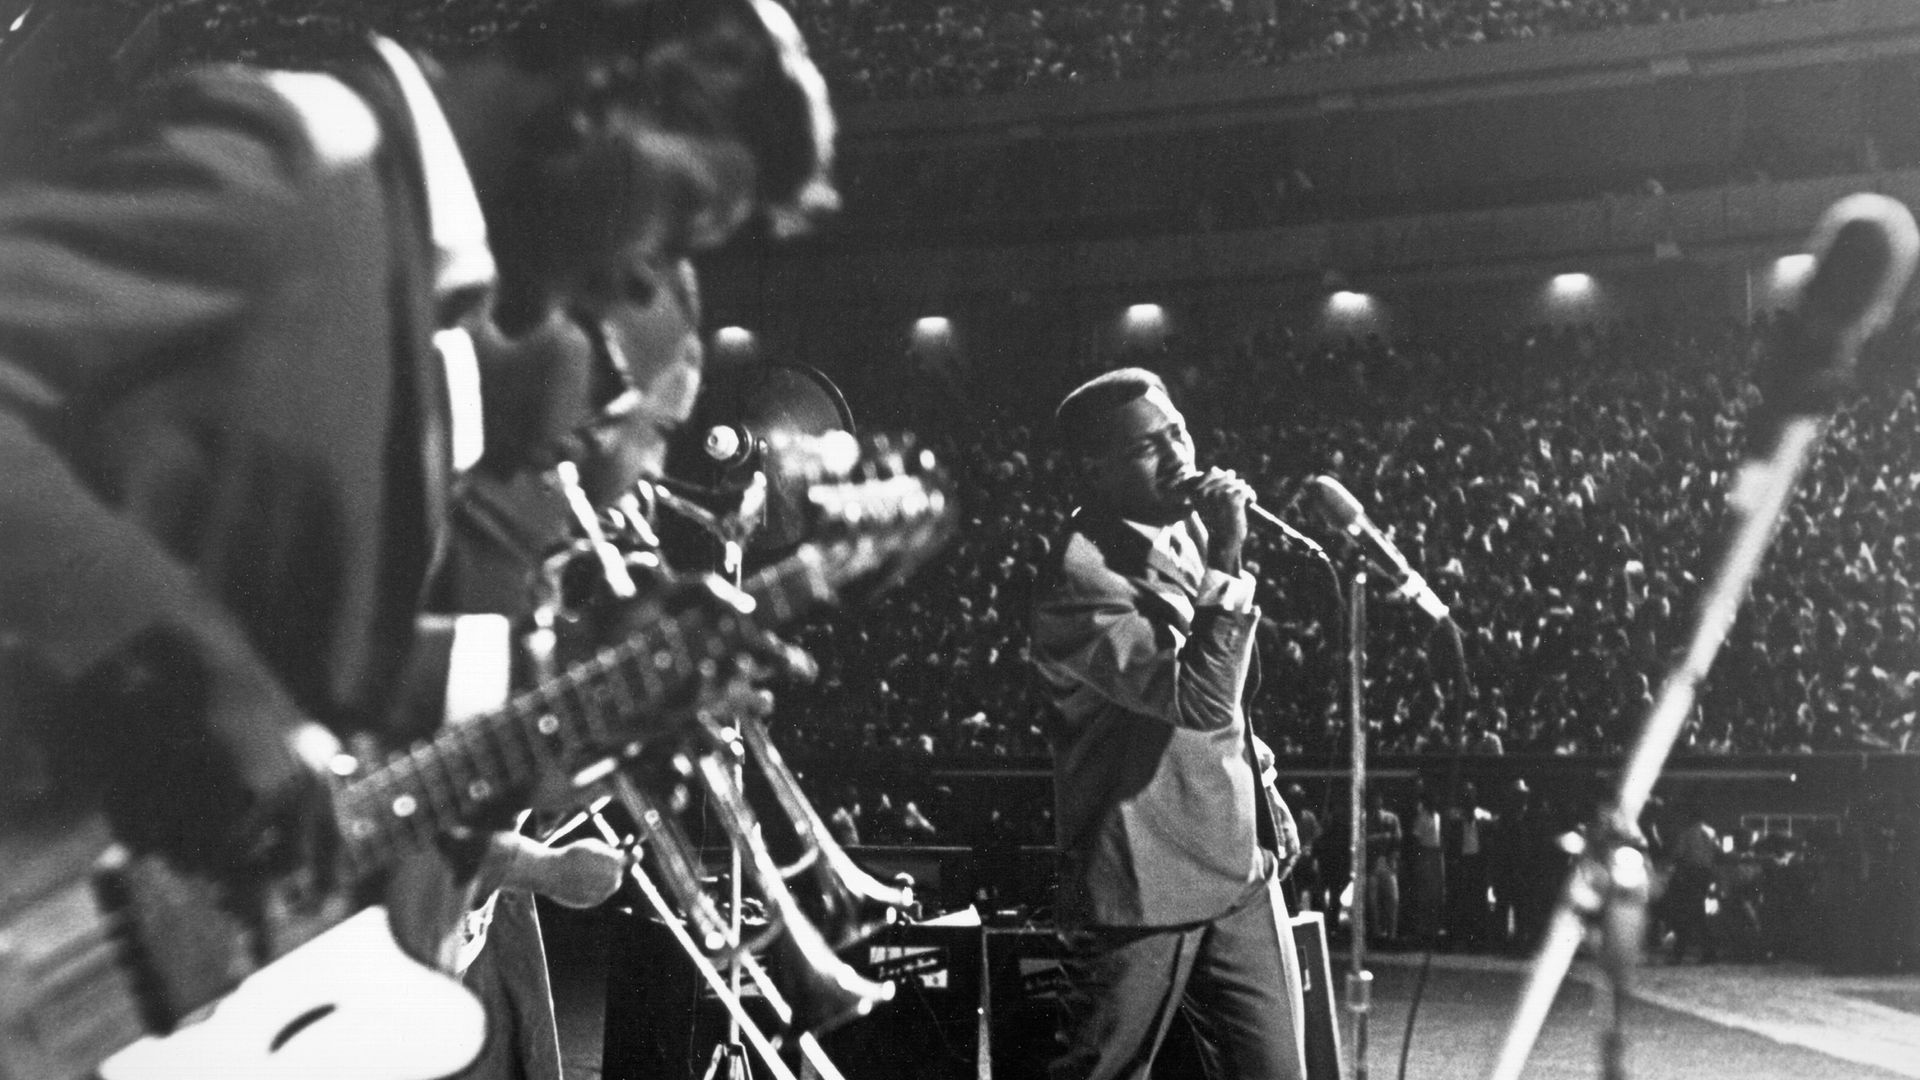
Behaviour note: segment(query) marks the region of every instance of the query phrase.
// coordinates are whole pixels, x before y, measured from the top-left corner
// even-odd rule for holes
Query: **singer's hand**
[[[1230,470],[1215,468],[1208,470],[1192,483],[1191,500],[1209,534],[1208,567],[1235,576],[1241,572],[1241,553],[1248,530],[1247,509],[1256,497],[1252,487]]]

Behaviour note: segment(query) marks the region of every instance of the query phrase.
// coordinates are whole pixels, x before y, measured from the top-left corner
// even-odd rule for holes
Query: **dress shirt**
[[[427,204],[430,236],[434,252],[434,293],[448,321],[484,302],[496,278],[496,267],[488,244],[484,217],[472,180],[447,119],[417,61],[405,49],[389,39],[376,37],[373,43],[398,83],[417,137]],[[445,371],[449,413],[449,446],[456,475],[470,469],[485,452],[485,435],[478,358],[467,330],[451,326],[436,333],[434,341]]]
[[[1248,612],[1254,608],[1255,585],[1251,575],[1243,570],[1239,575],[1231,575],[1206,565],[1205,558],[1184,523],[1159,526],[1128,520],[1124,523],[1148,539],[1156,549],[1168,554],[1201,583],[1194,606],[1219,606],[1231,612]]]

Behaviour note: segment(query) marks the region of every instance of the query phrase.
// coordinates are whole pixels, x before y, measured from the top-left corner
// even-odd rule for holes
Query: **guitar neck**
[[[500,820],[503,813],[524,808],[529,793],[545,777],[574,774],[589,765],[665,732],[663,720],[643,720],[695,680],[719,671],[732,653],[744,616],[702,610],[665,619],[575,665],[538,687],[514,696],[503,708],[454,726],[342,786],[335,798],[350,876],[358,879],[390,864],[397,855],[446,834]],[[833,584],[821,552],[808,548],[751,578],[743,590],[768,621],[785,621],[806,608],[833,598]]]

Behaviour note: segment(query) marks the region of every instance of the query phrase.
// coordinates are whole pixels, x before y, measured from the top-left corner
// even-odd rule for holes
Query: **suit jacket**
[[[1039,590],[1031,637],[1034,662],[1058,714],[1049,733],[1054,755],[1059,879],[1057,918],[1062,926],[1172,926],[1208,920],[1229,911],[1267,871],[1258,847],[1263,821],[1243,696],[1249,686],[1258,613],[1195,605],[1200,584],[1123,521],[1082,511],[1075,518]]]
[[[373,74],[359,91],[330,76],[220,67],[188,74],[143,92],[126,112],[84,134],[58,169],[0,192],[0,627],[60,679],[75,679],[133,651],[157,649],[159,675],[189,682],[207,747],[257,793],[295,776],[284,738],[303,710],[346,732],[373,730],[399,737],[390,701],[443,515],[448,458],[443,377],[430,342],[439,319],[418,154],[401,101]]]

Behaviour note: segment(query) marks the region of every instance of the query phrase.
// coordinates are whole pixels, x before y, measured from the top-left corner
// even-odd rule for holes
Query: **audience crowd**
[[[1366,53],[1445,49],[1482,43],[1553,36],[1628,25],[1664,23],[1808,0],[1159,0],[1069,0],[1046,3],[1010,3],[1003,0],[792,0],[791,6],[837,94],[852,99],[997,93],[1027,87],[1184,75]]]
[[[1365,713],[1377,753],[1617,753],[1631,737],[1684,636],[1756,400],[1748,379],[1757,335],[1747,328],[1622,326],[1540,330],[1468,341],[1352,340],[1330,346],[1259,331],[1212,355],[1122,356],[1168,375],[1199,435],[1201,460],[1237,468],[1295,522],[1312,516],[1291,498],[1317,473],[1340,478],[1454,607],[1461,650],[1375,586]],[[1040,400],[1019,408],[983,408],[940,448],[960,490],[967,521],[951,548],[893,594],[794,631],[821,666],[815,683],[781,688],[774,734],[797,760],[858,781],[815,796],[845,842],[970,845],[980,900],[1030,907],[1049,879],[1020,856],[1052,839],[1045,796],[978,800],[933,777],[932,768],[1045,766],[1044,715],[1028,669],[1026,623],[1032,593],[1071,506]],[[1692,18],[1811,0],[1180,0],[1009,4],[998,0],[791,0],[804,31],[843,99],[980,94],[1024,87],[1191,74],[1364,53],[1434,49]],[[1912,585],[1920,570],[1920,407],[1904,392],[1840,412],[1717,664],[1680,751],[1695,754],[1920,751],[1920,613]],[[1713,830],[1684,812],[1647,823],[1662,874],[1702,869],[1663,903],[1656,926],[1676,954],[1709,957],[1743,939],[1754,952],[1833,953],[1830,940],[1787,941],[1816,905],[1853,926],[1911,894],[1920,821],[1896,806],[1836,826],[1829,843],[1753,834],[1713,852]],[[1534,795],[1522,783],[1489,797],[1425,787],[1391,791],[1377,811],[1399,849],[1367,875],[1381,939],[1527,944],[1543,924],[1563,857],[1554,838],[1589,816],[1586,796]],[[371,27],[417,44],[481,41],[534,6],[530,0],[458,0],[385,8],[335,1],[165,0],[146,66],[209,58],[302,62]],[[1267,610],[1257,727],[1289,761],[1339,761],[1346,741],[1341,575],[1261,534],[1253,555]],[[1346,880],[1338,792],[1324,785],[1288,793],[1318,841],[1293,884],[1309,907],[1335,907]],[[1893,929],[1910,965],[1920,965],[1917,915]],[[1876,951],[1865,933],[1838,943],[1862,966]],[[151,10],[135,0],[95,0],[102,8]],[[1353,555],[1314,529],[1345,568]]]
[[[1756,399],[1748,372],[1756,334],[1731,326],[1684,332],[1637,326],[1543,330],[1465,345],[1368,340],[1313,346],[1273,333],[1251,334],[1223,355],[1191,363],[1161,362],[1199,434],[1200,458],[1250,475],[1266,500],[1325,541],[1345,571],[1348,554],[1290,497],[1312,474],[1334,475],[1353,492],[1451,606],[1464,638],[1466,685],[1447,636],[1380,590],[1368,623],[1368,714],[1377,751],[1443,751],[1461,737],[1475,752],[1614,753],[1626,746],[1685,635]],[[1682,753],[1920,750],[1920,613],[1912,585],[1920,568],[1916,406],[1905,391],[1842,410],[1703,693]],[[966,505],[967,521],[954,545],[899,592],[800,631],[824,669],[819,684],[787,693],[782,711],[798,720],[782,738],[820,750],[893,750],[942,759],[1044,755],[1041,718],[1026,662],[1025,624],[1030,593],[1068,510],[1062,466],[1039,419],[970,425],[945,454]],[[1327,568],[1261,536],[1255,558],[1266,601],[1264,684],[1255,723],[1284,752],[1338,758],[1344,745],[1344,611]]]
[[[1727,486],[1757,427],[1752,372],[1764,325],[1678,328],[1641,324],[1535,330],[1452,343],[1368,339],[1313,345],[1279,331],[1251,332],[1218,354],[1182,361],[1180,348],[1107,362],[1148,364],[1169,378],[1199,436],[1201,458],[1252,476],[1265,501],[1327,545],[1343,575],[1353,558],[1293,495],[1312,474],[1336,475],[1433,583],[1461,626],[1467,686],[1448,639],[1379,587],[1370,601],[1366,716],[1375,753],[1427,755],[1440,771],[1444,753],[1577,755],[1620,752],[1630,740],[1683,640],[1724,519]],[[782,690],[775,735],[823,775],[862,776],[861,789],[817,793],[852,837],[973,847],[976,902],[1045,914],[1046,864],[1007,856],[1051,843],[1045,790],[1019,788],[1019,774],[1045,776],[1045,719],[1026,664],[1025,620],[1033,586],[1069,510],[1063,465],[1038,414],[995,423],[990,403],[943,441],[967,514],[959,539],[901,590],[797,631],[823,669],[815,685]],[[1920,407],[1905,389],[1867,397],[1838,412],[1677,750],[1684,755],[1915,751],[1920,665],[1914,534],[1920,523]],[[1794,956],[1853,969],[1920,962],[1920,928],[1870,920],[1855,894],[1891,888],[1920,829],[1910,806],[1869,802],[1875,826],[1829,820],[1790,834],[1746,830],[1729,821],[1703,856],[1691,807],[1656,808],[1644,822],[1661,877],[1683,882],[1657,910],[1651,942],[1676,960]],[[1591,819],[1597,780],[1527,787],[1481,761],[1505,780],[1485,799],[1428,781],[1386,784],[1379,811],[1398,822],[1399,843],[1366,874],[1380,943],[1524,948],[1545,924],[1566,859],[1557,837]],[[1338,765],[1346,757],[1342,607],[1325,566],[1259,534],[1252,562],[1266,598],[1257,725],[1288,761]],[[1335,909],[1347,877],[1343,788],[1313,782],[1287,794],[1319,840],[1295,887],[1310,906]],[[1904,945],[1877,956],[1853,928],[1872,925]],[[955,792],[968,769],[1002,771],[1001,783]]]

